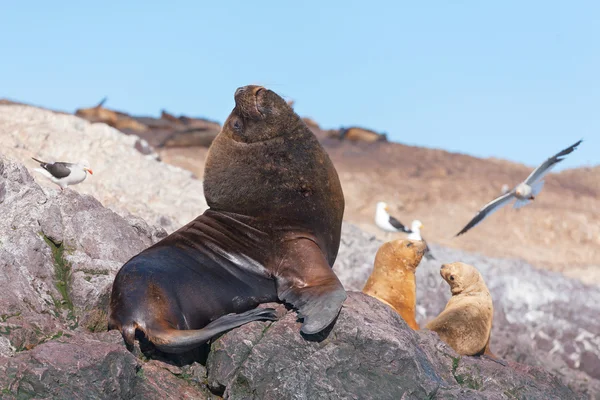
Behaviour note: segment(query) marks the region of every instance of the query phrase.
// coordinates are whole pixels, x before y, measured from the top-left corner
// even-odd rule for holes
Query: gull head
[[[86,160],[81,160],[78,164],[81,166],[84,171],[84,172],[89,173],[93,175],[93,171],[91,170],[89,166],[89,162]]]
[[[379,202],[378,202],[376,206],[377,210],[379,210],[388,211],[388,207],[387,203],[381,201]]]
[[[414,232],[419,232],[422,228],[423,230],[424,226],[420,220],[414,220],[411,225],[411,230]]]

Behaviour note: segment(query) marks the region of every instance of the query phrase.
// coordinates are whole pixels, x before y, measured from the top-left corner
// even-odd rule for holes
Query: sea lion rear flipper
[[[157,328],[159,329],[148,328],[146,333],[152,343],[160,350],[167,353],[180,353],[188,351],[205,343],[218,334],[240,326],[252,321],[263,320],[277,320],[275,310],[271,308],[256,308],[240,314],[233,313],[222,316],[208,324],[204,328],[195,330],[185,330]]]
[[[480,355],[481,358],[484,358],[498,363],[504,366],[508,366],[507,362],[503,360],[491,352],[490,347],[490,338],[488,338],[488,342],[486,344],[483,354]]]
[[[324,255],[316,243],[308,239],[298,239],[284,242],[283,257],[276,272],[277,292],[279,299],[293,305],[298,311],[299,317],[304,319],[301,331],[306,334],[315,334],[328,327],[336,318],[347,295],[341,283],[329,265]]]

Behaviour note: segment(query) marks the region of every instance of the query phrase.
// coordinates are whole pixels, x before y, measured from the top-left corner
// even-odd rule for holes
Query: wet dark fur
[[[274,315],[264,311],[252,311],[258,304],[278,300],[292,303],[304,318],[303,332],[311,334],[322,331],[335,319],[346,296],[342,286],[331,269],[339,247],[344,200],[337,174],[329,158],[312,133],[283,99],[273,92],[256,86],[248,86],[235,91],[236,105],[210,149],[205,168],[205,196],[210,209],[187,225],[133,258],[122,267],[114,282],[110,305],[109,327],[120,330],[129,346],[133,344],[135,331],[142,331],[154,345],[167,352],[181,352],[199,345],[220,332],[256,319],[273,319]]]

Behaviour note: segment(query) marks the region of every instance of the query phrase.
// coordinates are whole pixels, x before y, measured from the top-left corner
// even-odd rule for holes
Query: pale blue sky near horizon
[[[71,112],[77,108],[95,105],[104,96],[109,97],[105,106],[137,115],[159,115],[160,110],[223,121],[234,106],[233,93],[238,86],[259,83],[294,101],[298,114],[312,118],[325,128],[358,125],[386,133],[392,141],[485,157],[503,158],[533,166],[583,137],[584,143],[556,169],[600,164],[600,3],[589,1],[420,2],[369,1],[307,1],[294,3],[269,1],[172,1],[82,2],[33,0],[3,3],[0,7],[0,97]]]

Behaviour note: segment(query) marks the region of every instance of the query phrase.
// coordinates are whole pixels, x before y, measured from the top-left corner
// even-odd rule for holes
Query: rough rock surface
[[[514,306],[504,308],[505,318],[520,340],[494,335],[493,350],[509,359],[550,365],[552,372],[565,374],[561,382],[537,366],[530,367],[512,362],[507,367],[488,361],[457,356],[431,332],[412,332],[390,308],[362,294],[351,294],[336,324],[323,342],[300,336],[295,313],[278,306],[282,319],[275,323],[255,322],[230,332],[214,342],[206,368],[197,363],[181,366],[137,357],[127,351],[118,332],[105,332],[107,304],[111,283],[118,269],[128,258],[165,236],[166,232],[132,216],[121,217],[89,196],[69,190],[62,193],[43,191],[24,166],[0,158],[0,291],[0,392],[3,398],[103,398],[112,399],[213,398],[224,393],[231,398],[379,398],[428,398],[545,398],[578,398],[563,381],[590,396],[597,382],[590,378],[587,386],[576,380],[594,362],[591,338],[576,338],[573,342],[586,348],[573,372],[555,350],[557,367],[552,367],[545,349],[530,346],[529,332],[519,316],[526,304],[522,298],[513,295]],[[338,267],[346,262],[353,277],[368,274],[368,251],[373,255],[377,242],[354,227],[346,225]],[[583,321],[587,315],[582,313],[580,322],[573,322],[571,316],[561,316],[565,328],[557,333],[546,329],[544,321],[535,322],[547,338],[567,341],[572,323],[594,332],[596,321]],[[439,296],[419,297],[426,316],[444,301],[441,287]],[[540,306],[544,318],[554,318],[552,298]],[[519,271],[535,287],[537,276]],[[487,278],[493,291],[502,286]],[[433,247],[441,259],[442,248]],[[513,347],[501,347],[503,340]]]
[[[241,399],[428,399],[488,399],[511,398],[544,399],[575,399],[579,396],[554,377],[541,369],[510,362],[507,368],[493,361],[470,357],[461,357],[439,340],[436,334],[427,331],[415,332],[392,309],[375,299],[361,293],[351,292],[333,328],[318,341],[308,340],[300,335],[296,314],[290,311],[275,323],[253,323],[228,333],[213,343],[207,364],[209,385],[213,390],[224,389],[224,398]]]
[[[36,184],[24,165],[7,161],[0,156],[0,213],[0,293],[1,326],[5,346],[0,346],[0,355],[10,355],[17,351],[26,349],[76,328],[80,325],[91,330],[106,329],[106,316],[101,312],[108,300],[108,292],[117,270],[131,257],[166,235],[164,230],[151,227],[142,220],[132,216],[124,218],[105,208],[93,197],[68,190],[61,193],[44,191]]]
[[[494,321],[491,344],[493,352],[505,359],[542,367],[561,377],[574,388],[590,396],[595,395],[600,398],[600,322],[600,289],[596,286],[587,286],[577,280],[567,278],[558,273],[537,269],[519,259],[496,259],[430,244],[435,260],[423,260],[417,269],[417,322],[422,326],[442,311],[450,296],[449,287],[439,274],[441,263],[460,261],[474,265],[481,272],[492,295],[494,303]],[[347,290],[361,290],[371,272],[376,250],[383,243],[371,235],[350,224],[344,224],[338,260],[334,269]]]
[[[21,105],[0,105],[0,148],[4,155],[23,163],[31,170],[36,181],[53,191],[57,191],[58,187],[33,170],[37,165],[30,157],[34,157],[47,161],[77,161],[87,159],[94,174],[71,190],[92,195],[104,205],[122,214],[132,213],[153,224],[159,225],[172,232],[207,209],[204,198],[202,181],[192,178],[191,172],[158,161],[151,156],[143,156],[135,147],[140,142],[137,136],[124,134],[104,124],[93,124],[77,117]],[[199,159],[199,163],[204,163],[204,159]]]

